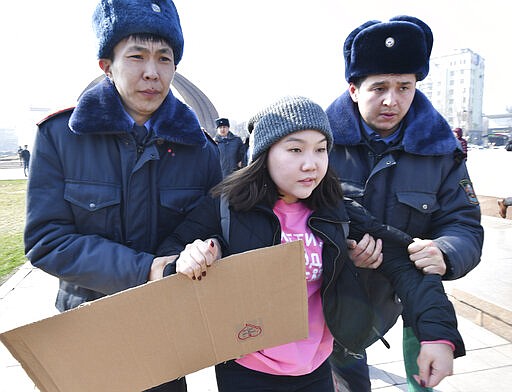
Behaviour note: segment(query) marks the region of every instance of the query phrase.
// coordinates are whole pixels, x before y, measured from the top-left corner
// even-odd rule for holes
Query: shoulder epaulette
[[[63,109],[55,112],[47,116],[41,120],[37,123],[37,126],[39,126],[45,122],[64,113],[66,113],[74,110],[75,107],[68,107],[70,108]]]

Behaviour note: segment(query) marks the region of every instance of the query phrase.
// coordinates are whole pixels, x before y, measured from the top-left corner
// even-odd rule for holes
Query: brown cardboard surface
[[[175,275],[109,296],[55,316],[2,333],[0,339],[20,363],[39,389],[44,392],[63,391],[140,391],[198,370],[258,350],[306,338],[308,333],[307,297],[304,266],[304,250],[301,240],[228,257],[208,269],[207,277],[198,282],[181,275]]]

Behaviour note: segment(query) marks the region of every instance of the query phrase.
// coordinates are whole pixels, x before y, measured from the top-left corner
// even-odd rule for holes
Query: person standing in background
[[[23,150],[21,150],[20,155],[23,162],[23,168],[25,177],[27,177],[28,176],[30,160],[30,152],[28,149],[28,145],[25,145]]]
[[[215,120],[216,128],[216,134],[214,139],[217,144],[219,149],[222,172],[224,178],[236,170],[240,169],[243,165],[246,152],[246,148],[241,138],[233,134],[230,130],[229,118],[219,118]]]
[[[461,128],[458,127],[453,130],[453,132],[455,137],[460,143],[462,151],[465,155],[466,160],[467,158],[468,149],[467,145],[467,141],[463,136],[463,132]]]
[[[23,165],[23,161],[21,153],[22,153],[23,149],[21,146],[19,146],[17,152],[19,158],[20,166],[21,168]]]

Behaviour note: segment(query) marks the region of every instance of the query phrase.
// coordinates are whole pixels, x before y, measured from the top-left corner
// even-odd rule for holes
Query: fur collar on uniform
[[[401,143],[404,150],[409,153],[421,155],[439,155],[451,153],[458,147],[450,127],[444,118],[435,109],[423,93],[417,90],[410,109],[403,121],[405,125],[404,135]],[[333,133],[335,144],[348,145],[356,145],[362,143],[360,124],[359,120],[360,116],[357,106],[352,100],[347,90],[343,95],[337,98],[326,110]]]
[[[127,115],[122,105],[119,95],[110,80],[106,78],[84,93],[81,97],[69,120],[69,126],[72,131],[78,134],[121,134],[131,132],[132,121]],[[170,90],[168,95],[160,107],[151,118],[152,128],[157,137],[176,143],[191,145],[204,145],[207,140],[201,128],[195,113],[187,106],[174,97]]]
[[[236,136],[230,131],[229,130],[226,136],[227,137],[223,137],[218,134],[215,135],[214,140],[218,143],[222,141],[224,139],[234,139],[239,136]]]

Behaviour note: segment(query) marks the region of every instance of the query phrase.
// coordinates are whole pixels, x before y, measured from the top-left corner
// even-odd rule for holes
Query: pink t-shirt
[[[307,220],[312,211],[300,202],[289,204],[279,200],[274,207],[274,212],[279,219],[282,228],[281,243],[291,242],[297,240],[303,240],[305,248],[306,274],[308,299],[309,335],[307,339],[255,352],[236,360],[239,364],[254,370],[275,375],[289,375],[296,376],[310,373],[319,367],[331,354],[333,345],[333,338],[326,325],[322,308],[321,295],[322,273],[322,250],[323,242],[315,236],[307,226]]]

